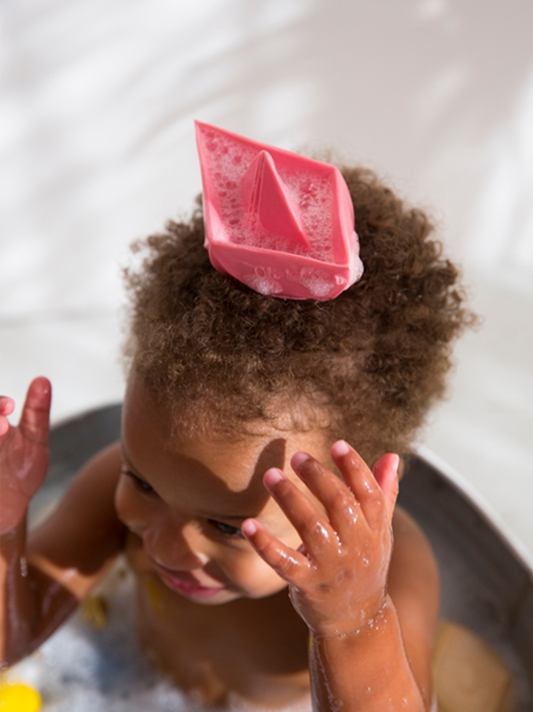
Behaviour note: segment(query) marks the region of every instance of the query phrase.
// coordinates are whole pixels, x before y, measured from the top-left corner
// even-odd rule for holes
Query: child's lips
[[[199,597],[201,598],[213,596],[225,590],[226,586],[207,586],[202,584],[196,578],[185,572],[177,571],[166,568],[151,560],[157,572],[161,577],[170,587],[187,596],[196,598]]]
[[[224,587],[210,588],[190,584],[169,577],[163,574],[160,574],[164,582],[172,589],[189,598],[196,599],[205,599],[217,596],[226,589]]]

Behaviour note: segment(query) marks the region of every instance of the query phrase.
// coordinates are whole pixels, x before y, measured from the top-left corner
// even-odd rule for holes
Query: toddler
[[[143,254],[142,267],[125,271],[131,300],[130,335],[125,348],[128,368],[121,440],[93,457],[76,476],[54,514],[26,536],[26,507],[46,475],[51,384],[42,376],[31,383],[18,427],[7,422],[14,401],[0,397],[1,542],[1,658],[4,668],[34,651],[73,611],[123,552],[136,577],[138,640],[149,659],[195,699],[216,706],[236,700],[277,710],[301,702],[323,712],[423,711],[432,707],[431,649],[438,608],[438,577],[434,557],[421,531],[405,511],[395,506],[400,455],[407,454],[430,406],[442,395],[453,341],[468,322],[456,268],[443,258],[425,213],[407,207],[369,171],[357,168],[337,169],[302,158],[304,178],[313,170],[335,177],[329,198],[308,184],[300,214],[293,204],[298,157],[261,146],[221,133],[242,148],[230,154],[231,176],[216,175],[204,151],[215,149],[217,130],[200,126],[205,216],[199,205],[188,222],[169,222],[165,231],[134,247]],[[279,261],[281,268],[256,269],[252,280],[234,271],[215,239],[240,210],[253,215],[248,229],[285,230],[280,247],[266,235],[250,251]],[[334,230],[326,279],[316,278],[318,267],[306,272],[316,298],[302,298],[302,284],[282,284],[283,266],[313,252],[303,208]],[[364,272],[362,276],[353,230],[352,204]],[[240,189],[237,176],[241,160],[247,167]],[[327,292],[332,283],[339,287],[336,297]],[[346,266],[337,256],[347,249]],[[243,203],[230,194],[239,189]]]

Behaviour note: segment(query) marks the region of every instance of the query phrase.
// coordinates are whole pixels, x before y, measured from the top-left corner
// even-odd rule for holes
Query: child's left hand
[[[289,584],[291,600],[296,610],[315,634],[324,636],[350,634],[358,630],[376,616],[385,602],[387,576],[392,548],[391,521],[398,490],[397,466],[399,456],[390,454],[382,456],[371,471],[357,453],[343,441],[338,441],[331,449],[333,459],[343,478],[344,482],[308,454],[298,453],[291,460],[292,468],[324,507],[326,516],[279,469],[273,468],[265,473],[263,482],[298,532],[303,542],[297,551],[286,546],[255,520],[248,520],[243,526],[243,532],[263,559]]]

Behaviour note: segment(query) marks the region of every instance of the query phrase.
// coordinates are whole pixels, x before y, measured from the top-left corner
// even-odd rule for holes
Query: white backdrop
[[[533,4],[525,0],[219,0],[4,0],[0,8],[0,390],[20,400],[31,377],[43,373],[52,379],[54,388],[53,420],[121,398],[123,384],[119,362],[121,286],[120,265],[126,263],[130,241],[160,227],[167,218],[187,211],[200,187],[193,128],[194,117],[281,147],[311,151],[332,147],[340,157],[370,165],[411,201],[430,208],[439,222],[448,253],[463,264],[474,307],[485,318],[482,328],[461,341],[449,400],[436,411],[421,440],[472,482],[507,525],[533,552],[533,41]]]

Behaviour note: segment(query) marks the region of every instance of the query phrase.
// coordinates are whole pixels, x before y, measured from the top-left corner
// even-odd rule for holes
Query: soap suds
[[[332,261],[333,255],[332,235],[333,231],[332,212],[334,204],[333,188],[329,177],[302,173],[295,175],[278,168],[278,172],[303,225],[310,249],[284,236],[272,234],[266,230],[251,216],[244,211],[242,179],[257,154],[257,149],[233,143],[230,139],[205,129],[204,145],[207,150],[212,183],[218,198],[218,208],[222,221],[226,227],[229,241],[235,244],[244,244],[249,246],[307,256],[322,261]],[[325,287],[318,284],[316,294],[321,294]]]

